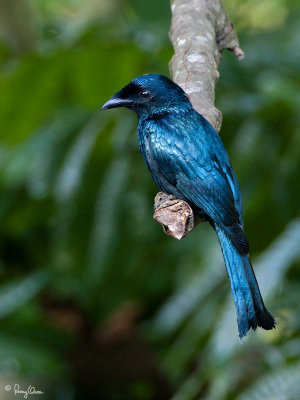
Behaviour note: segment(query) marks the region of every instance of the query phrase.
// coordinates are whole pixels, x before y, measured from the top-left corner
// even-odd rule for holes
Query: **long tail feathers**
[[[247,335],[246,334],[251,327],[254,331],[258,326],[264,329],[269,330],[275,328],[275,320],[265,307],[257,282],[250,260],[248,255],[240,255],[230,240],[221,228],[215,225],[215,227],[222,250],[224,259],[230,282],[237,315],[237,319],[240,338]]]

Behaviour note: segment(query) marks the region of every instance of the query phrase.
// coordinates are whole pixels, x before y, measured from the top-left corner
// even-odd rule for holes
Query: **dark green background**
[[[279,324],[273,332],[253,331],[240,344],[229,285],[216,236],[209,226],[203,224],[181,242],[166,236],[152,218],[155,188],[138,151],[136,136],[136,117],[126,110],[99,111],[102,104],[114,93],[136,76],[151,72],[167,74],[172,51],[168,38],[170,14],[168,1],[112,0],[40,0],[22,1],[0,0],[0,120],[1,132],[0,155],[0,220],[1,250],[0,277],[0,399],[8,400],[22,397],[4,389],[18,383],[23,390],[32,385],[45,394],[28,397],[59,400],[88,399],[121,400],[233,400],[300,400],[300,222],[299,218],[300,168],[300,10],[296,0],[224,0],[224,5],[236,27],[246,58],[241,63],[230,53],[224,53],[215,101],[224,117],[221,133],[240,183],[244,202],[244,219],[254,265],[265,301]]]

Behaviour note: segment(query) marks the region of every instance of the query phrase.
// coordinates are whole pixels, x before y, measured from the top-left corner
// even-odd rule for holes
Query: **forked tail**
[[[247,335],[246,334],[251,327],[254,331],[258,326],[264,329],[269,330],[275,327],[275,320],[265,307],[257,282],[250,260],[248,255],[239,253],[230,240],[221,228],[215,225],[215,227],[221,247],[226,267],[230,282],[237,315],[237,319],[240,338]]]

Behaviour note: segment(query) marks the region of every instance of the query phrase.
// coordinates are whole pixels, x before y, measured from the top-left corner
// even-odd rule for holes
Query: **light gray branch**
[[[226,48],[235,52],[242,59],[244,55],[239,46],[238,40],[232,25],[223,8],[220,0],[171,0],[172,20],[170,32],[170,37],[175,52],[169,65],[172,78],[188,95],[195,109],[201,114],[219,131],[221,126],[222,118],[221,112],[215,108],[214,104],[215,96],[215,86],[219,77],[218,66],[220,62],[222,50]]]
[[[244,54],[239,45],[237,37],[232,25],[224,10],[220,0],[171,0],[172,19],[170,33],[170,38],[174,48],[174,54],[169,65],[172,78],[187,94],[194,108],[208,120],[219,133],[221,127],[222,113],[214,106],[215,94],[215,86],[219,77],[218,66],[221,60],[222,50],[227,49],[232,50],[239,59],[243,58]],[[154,219],[163,225],[165,233],[179,239],[187,235],[194,227],[194,218],[192,209],[186,202],[159,192],[155,199],[154,212]]]

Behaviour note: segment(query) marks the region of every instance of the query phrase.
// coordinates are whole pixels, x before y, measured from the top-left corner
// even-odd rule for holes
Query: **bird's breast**
[[[155,148],[157,148],[161,135],[153,126],[149,125],[143,125],[138,127],[138,140],[140,151],[143,157],[147,167],[150,172],[158,170],[158,165],[155,159],[154,152]]]

